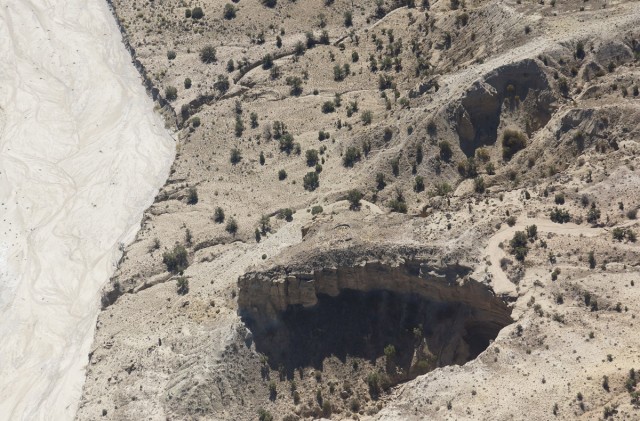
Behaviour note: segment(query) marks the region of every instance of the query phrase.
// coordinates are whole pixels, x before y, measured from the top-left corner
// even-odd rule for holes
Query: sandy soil
[[[165,178],[174,153],[173,141],[159,118],[152,111],[153,104],[145,93],[105,2],[100,0],[83,1],[9,0],[0,7],[0,86],[0,227],[0,410],[0,420],[71,419],[75,413],[99,304],[99,290],[114,270],[122,245],[133,239],[144,210]]]

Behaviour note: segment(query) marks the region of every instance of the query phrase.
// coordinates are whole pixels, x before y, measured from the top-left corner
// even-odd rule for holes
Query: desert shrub
[[[176,52],[172,50],[170,50],[167,52],[167,56],[168,60],[174,60],[176,57]]]
[[[424,179],[422,176],[416,176],[414,180],[414,191],[418,193],[424,191],[425,188]]]
[[[177,99],[177,88],[173,86],[167,86],[165,89],[165,99],[168,101],[173,101]]]
[[[236,11],[237,11],[235,6],[229,3],[227,3],[224,8],[223,15],[224,19],[230,20],[236,17]]]
[[[186,9],[185,12],[185,17],[187,18],[191,18],[192,14],[192,13],[191,9]]]
[[[243,133],[245,128],[244,124],[240,115],[236,115],[235,124],[235,129],[234,129],[236,138],[237,137],[241,137]]]
[[[189,289],[189,285],[188,278],[182,276],[178,278],[177,279],[177,293],[180,295],[184,295],[188,293]]]
[[[353,25],[353,15],[351,11],[346,11],[343,16],[344,20],[343,19],[344,25],[345,27],[349,27]]]
[[[237,221],[232,216],[227,222],[225,229],[228,233],[234,235],[236,234],[238,230],[238,226]]]
[[[300,96],[303,90],[302,87],[302,79],[298,77],[287,77],[286,80],[286,84],[291,87],[290,88],[290,94],[294,96]]]
[[[535,239],[537,236],[537,227],[534,223],[534,225],[528,226],[525,228],[527,235],[528,238],[531,239]]]
[[[383,190],[386,186],[385,178],[383,173],[377,173],[376,176],[376,186],[377,190]]]
[[[203,63],[208,64],[213,63],[217,60],[216,57],[217,52],[215,48],[211,45],[206,45],[208,46],[203,47],[200,52],[200,58]]]
[[[367,375],[366,382],[368,386],[370,395],[373,399],[377,399],[382,391],[387,389],[390,385],[390,381],[387,375],[383,373],[377,372],[372,372]]]
[[[355,147],[352,146],[348,147],[343,157],[343,165],[346,167],[353,167],[353,166],[356,162],[360,160],[361,156],[361,155],[360,151]]]
[[[469,157],[464,161],[458,162],[458,171],[463,177],[468,178],[473,178],[478,175],[477,166],[474,157]]]
[[[323,211],[323,207],[319,205],[316,205],[311,208],[311,213],[312,215],[316,215],[322,213]]]
[[[445,140],[440,142],[439,141],[440,158],[445,161],[449,161],[453,154],[450,143]]]
[[[319,186],[319,177],[317,173],[315,172],[308,172],[303,178],[303,186],[306,190],[311,191],[312,191],[316,190]]]
[[[192,82],[190,78],[185,78],[184,83],[184,88],[186,89],[190,89],[192,85]]]
[[[266,6],[264,7],[274,8],[277,4],[277,0],[261,0],[262,5]]]
[[[273,58],[271,54],[266,54],[263,58],[262,64],[262,68],[265,70],[267,70],[273,67]]]
[[[481,176],[477,176],[474,180],[474,191],[477,193],[482,193],[485,191],[485,187],[484,178]]]
[[[307,166],[315,166],[318,162],[318,151],[314,149],[310,149],[305,152],[305,154]]]
[[[389,360],[394,360],[396,356],[396,349],[394,345],[390,344],[388,344],[388,345],[384,347],[384,353],[388,361]]]
[[[217,80],[214,84],[214,88],[219,91],[223,94],[229,90],[230,84],[228,77],[222,75],[218,75]]]
[[[163,252],[163,263],[165,264],[168,271],[174,273],[178,273],[183,271],[189,266],[187,250],[180,244],[176,244],[173,249],[174,250]]]
[[[335,110],[335,105],[333,101],[328,101],[324,102],[321,108],[322,112],[326,114],[329,113],[333,113]]]
[[[571,218],[570,214],[565,210],[556,207],[551,211],[550,216],[551,221],[557,223],[561,223],[559,224],[570,222]]]
[[[279,209],[277,213],[277,217],[280,219],[284,219],[285,221],[290,222],[293,220],[293,210],[290,208],[282,208],[284,209]]]
[[[242,156],[240,150],[236,148],[233,148],[230,153],[230,161],[232,165],[236,165],[237,164],[242,160]]]
[[[250,122],[251,128],[255,128],[254,129],[258,127],[258,114],[254,112],[253,111],[250,115]]]
[[[370,125],[372,122],[373,115],[371,111],[367,110],[366,110],[362,112],[360,117],[363,124],[366,125]]]
[[[187,194],[187,204],[192,205],[193,205],[197,204],[199,199],[198,198],[197,187],[193,186],[188,189]]]
[[[576,46],[576,57],[580,59],[584,58],[585,56],[584,43],[581,41],[579,41]]]
[[[282,169],[278,171],[278,179],[281,181],[285,180],[287,178],[287,174],[286,170]]]
[[[347,196],[347,200],[349,201],[351,210],[356,210],[360,209],[361,204],[360,202],[363,196],[363,195],[360,191],[356,189],[353,189],[348,192]]]
[[[392,212],[403,213],[407,213],[408,208],[405,201],[396,198],[396,199],[389,200],[388,205]]]
[[[217,223],[223,223],[225,219],[225,215],[224,210],[220,207],[216,207],[215,211],[214,212],[214,221]]]
[[[258,410],[258,417],[259,421],[273,421],[274,419],[273,415],[268,411],[262,408]],[[272,0],[274,3],[275,5],[275,0]],[[275,388],[275,382],[274,384],[274,390]],[[269,6],[272,7],[274,6]]]
[[[399,158],[395,158],[390,161],[393,175],[397,177],[399,174]]]
[[[201,19],[204,17],[204,13],[202,8],[200,7],[194,7],[191,12],[191,18],[197,20]]]
[[[635,220],[637,217],[637,208],[632,208],[627,211],[626,215],[628,219]]]
[[[287,152],[285,153],[290,154],[293,149],[294,145],[294,140],[293,136],[289,133],[284,133],[279,139],[279,147],[280,151]]]
[[[524,134],[516,130],[506,129],[503,133],[502,139],[502,143],[503,159],[508,160],[517,152],[522,149],[526,146],[526,138]]]
[[[435,184],[433,189],[430,193],[430,196],[434,197],[437,196],[445,196],[449,194],[452,190],[452,187],[446,182],[440,182],[442,183],[437,183]]]
[[[294,53],[296,56],[300,56],[304,54],[306,50],[305,44],[300,41],[298,41],[294,46]]]
[[[528,251],[527,235],[522,231],[517,231],[514,235],[510,242],[510,252],[515,256],[517,260],[523,261],[527,255]]]
[[[557,193],[555,196],[555,203],[559,205],[563,205],[565,202],[565,197],[563,193]]]
[[[587,213],[587,222],[594,224],[598,221],[601,215],[600,211],[596,206],[595,202],[592,202],[589,210]]]

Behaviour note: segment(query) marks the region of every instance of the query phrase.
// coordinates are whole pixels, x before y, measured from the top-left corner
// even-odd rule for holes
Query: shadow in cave
[[[297,368],[312,367],[321,370],[325,359],[333,355],[344,363],[348,356],[374,362],[385,355],[385,347],[392,344],[395,351],[393,363],[406,378],[412,378],[440,366],[452,364],[462,364],[478,356],[505,325],[501,316],[492,320],[492,315],[460,302],[442,302],[430,301],[417,294],[406,294],[383,290],[365,292],[345,289],[336,297],[320,294],[316,305],[306,308],[300,305],[290,306],[259,332],[254,332],[256,350],[268,356],[269,366],[275,370],[284,370],[290,379]],[[245,320],[252,331],[252,320]]]

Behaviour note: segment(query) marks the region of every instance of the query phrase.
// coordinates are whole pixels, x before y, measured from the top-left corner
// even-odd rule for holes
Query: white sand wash
[[[0,3],[0,181],[0,420],[71,420],[74,416],[79,399],[99,305],[99,291],[112,273],[119,255],[119,243],[133,240],[144,210],[167,175],[174,152],[174,144],[143,88],[104,0],[5,0]]]

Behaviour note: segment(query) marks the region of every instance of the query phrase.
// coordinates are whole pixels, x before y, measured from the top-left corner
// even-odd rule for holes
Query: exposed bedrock
[[[453,364],[463,364],[479,355],[506,325],[512,322],[509,306],[484,285],[467,277],[471,269],[456,264],[439,267],[417,260],[393,265],[371,262],[359,266],[322,269],[306,274],[291,274],[279,276],[277,272],[252,272],[239,279],[239,310],[243,320],[252,332],[257,350],[267,355],[273,368],[285,368],[290,376],[296,368],[313,367],[321,369],[324,358],[334,356],[345,362],[348,356],[374,362],[385,355],[385,346],[394,345],[392,382],[404,381],[437,367]]]

